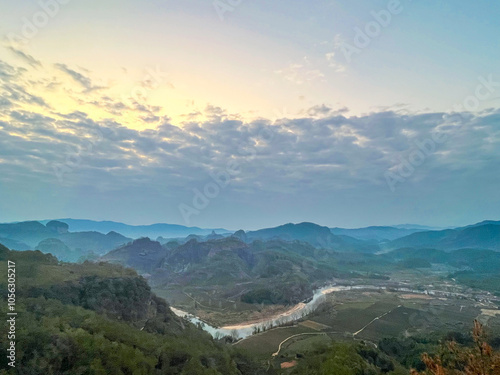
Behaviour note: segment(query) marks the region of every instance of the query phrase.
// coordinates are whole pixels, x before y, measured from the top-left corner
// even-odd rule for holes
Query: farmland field
[[[255,335],[239,342],[237,346],[244,349],[261,358],[270,357],[277,349],[280,342],[292,336],[305,333],[309,335],[297,336],[284,343],[280,353],[280,358],[292,358],[298,353],[306,352],[316,344],[328,342],[333,339],[342,341],[363,340],[375,345],[384,337],[403,337],[420,333],[457,331],[462,332],[468,330],[472,321],[481,314],[481,309],[471,301],[454,299],[422,298],[418,295],[414,298],[391,292],[369,293],[358,291],[349,291],[330,294],[325,303],[296,326],[285,328],[279,328]],[[498,322],[499,316],[489,316],[490,322]]]

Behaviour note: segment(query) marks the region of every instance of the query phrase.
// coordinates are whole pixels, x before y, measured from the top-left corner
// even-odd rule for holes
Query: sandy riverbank
[[[237,328],[237,330],[242,329],[252,328],[257,325],[268,322],[271,320],[278,320],[282,318],[287,318],[294,314],[299,313],[306,308],[307,305],[304,303],[299,303],[290,309],[280,314],[268,317],[265,317],[259,320],[245,322],[241,324],[224,326],[223,325],[222,329],[232,330]]]

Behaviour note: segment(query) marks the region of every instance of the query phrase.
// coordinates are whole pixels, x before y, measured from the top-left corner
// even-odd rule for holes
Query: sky
[[[135,0],[24,0],[0,3],[0,215],[0,222],[70,217],[144,224],[163,222],[193,226],[253,229],[306,220],[327,226],[355,227],[409,223],[446,227],[499,218],[500,202],[498,165],[500,160],[500,50],[498,46],[500,4],[489,1],[333,0],[303,1],[225,0],[141,1]]]

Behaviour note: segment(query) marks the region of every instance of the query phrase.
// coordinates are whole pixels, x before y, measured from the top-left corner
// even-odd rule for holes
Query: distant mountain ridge
[[[69,232],[67,224],[59,221],[51,221],[44,225],[42,223],[34,221],[6,224],[0,224],[0,243],[8,245],[17,250],[39,250],[46,253],[51,253],[60,259],[66,261],[77,261],[82,257],[93,253],[98,254],[103,254],[119,246],[130,242],[132,239],[112,231],[106,234],[95,231],[73,232]]]
[[[336,235],[345,235],[362,240],[369,241],[371,240],[376,241],[385,241],[392,240],[406,236],[412,234],[416,232],[423,231],[423,229],[414,229],[399,228],[388,226],[371,226],[369,227],[353,229],[335,228],[331,228],[331,232]]]
[[[430,230],[436,230],[451,229],[447,227],[435,227],[422,225],[416,224],[398,224],[396,225],[390,225],[387,227],[391,227],[401,229],[410,229],[425,230],[429,231]]]
[[[500,221],[488,220],[484,220],[484,221],[474,224],[463,227],[461,228],[463,229],[467,228],[480,226],[485,225],[500,225]]]
[[[312,223],[287,224],[272,228],[268,228],[247,232],[239,231],[234,234],[245,241],[280,239],[287,241],[301,241],[306,242],[318,248],[324,248],[339,251],[350,251],[375,252],[379,249],[391,250],[408,247],[423,248],[432,248],[449,251],[466,248],[471,249],[485,249],[500,251],[500,221],[487,220],[482,222],[463,227],[452,229],[425,230],[425,226],[408,224],[395,226],[375,226],[355,229],[335,228],[329,228]]]
[[[431,248],[448,251],[466,248],[500,251],[500,221],[487,220],[482,222],[458,228],[437,230],[424,230],[422,226],[409,224],[394,226],[374,226],[354,229],[338,228],[330,228],[309,222],[295,224],[291,223],[271,228],[266,228],[246,232],[242,230],[233,233],[221,228],[217,229],[207,229],[171,224],[157,224],[136,226],[109,221],[100,222],[89,220],[64,219],[41,222],[33,221],[0,224],[0,243],[18,250],[38,250],[56,255],[60,259],[66,261],[76,261],[103,255],[129,243],[134,239],[147,237],[159,241],[160,246],[173,242],[183,244],[193,239],[200,241],[222,239],[226,237],[233,236],[248,244],[258,240],[263,241],[278,240],[290,242],[299,241],[307,243],[318,249],[346,252],[374,253],[402,248]]]
[[[107,233],[111,231],[117,232],[125,236],[133,238],[149,237],[155,239],[159,237],[169,238],[184,237],[192,234],[197,235],[208,235],[214,232],[219,233],[228,233],[228,230],[221,228],[213,228],[207,229],[196,227],[188,227],[183,225],[159,223],[148,225],[132,225],[111,221],[100,221],[77,219],[66,218],[64,219],[57,219],[57,221],[63,222],[69,225],[69,230],[76,232],[87,231],[95,231],[103,233]],[[45,223],[51,220],[42,220],[41,223]]]
[[[485,221],[484,222],[460,228],[437,231],[426,231],[414,233],[404,237],[392,241],[385,245],[386,249],[392,250],[400,248],[431,248],[448,251],[462,249],[466,248],[471,249],[486,249],[500,251],[500,222]]]
[[[266,241],[276,239],[287,241],[299,241],[306,242],[317,248],[323,248],[338,251],[363,251],[374,252],[378,250],[378,245],[365,242],[349,236],[333,234],[330,228],[309,222],[304,222],[297,224],[291,223],[272,228],[267,228],[255,231],[251,231],[244,233],[246,242],[250,242],[256,240],[261,240]],[[243,234],[237,232],[239,236]]]

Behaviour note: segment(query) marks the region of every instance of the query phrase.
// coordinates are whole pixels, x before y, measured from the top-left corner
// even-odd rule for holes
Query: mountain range
[[[486,221],[484,222],[460,228],[435,231],[423,231],[414,233],[407,236],[396,239],[384,245],[384,249],[394,249],[407,247],[420,248],[432,248],[450,251],[464,248],[475,249],[487,249],[500,251],[500,221]]]
[[[371,241],[376,241],[378,242],[394,240],[417,232],[423,231],[429,229],[411,228],[401,228],[386,226],[369,226],[371,227],[353,229],[335,228],[330,229],[333,234],[338,235],[343,235],[353,237],[360,240]]]
[[[312,223],[287,224],[275,227],[245,232],[241,230],[233,233],[224,229],[207,229],[167,224],[159,224],[135,226],[114,222],[99,222],[88,220],[64,219],[38,222],[34,221],[0,224],[0,243],[17,250],[38,250],[56,255],[61,260],[74,262],[82,259],[95,258],[127,244],[135,239],[148,237],[160,241],[160,246],[174,241],[182,245],[195,238],[199,243],[209,240],[216,240],[232,236],[249,245],[256,241],[266,241],[277,240],[290,242],[299,241],[306,243],[317,249],[324,249],[339,252],[351,252],[374,253],[385,252],[401,248],[432,248],[447,251],[451,251],[465,248],[500,251],[500,221],[486,221],[459,228],[439,230],[426,230],[425,227],[415,225],[387,226],[376,226],[354,229],[330,228]]]
[[[99,221],[65,218],[67,219],[55,219],[58,221],[68,224],[69,230],[74,232],[91,231],[106,233],[113,231],[128,237],[133,238],[148,237],[154,239],[161,237],[169,238],[184,237],[192,234],[197,235],[207,235],[213,232],[220,233],[228,233],[228,230],[222,228],[206,229],[195,227],[188,227],[181,225],[159,223],[148,225],[130,225],[118,222],[110,221]],[[52,220],[42,220],[41,223],[44,224]]]
[[[50,221],[45,225],[39,222],[33,221],[16,223],[0,224],[0,243],[10,247],[16,250],[39,250],[47,253],[51,253],[64,261],[76,261],[93,253],[101,255],[119,246],[131,241],[132,239],[115,232],[110,232],[106,234],[94,231],[76,232],[69,232],[69,228],[67,224],[59,221]]]
[[[257,241],[247,244],[235,236],[198,242],[195,238],[183,244],[173,243],[162,245],[158,242],[146,238],[138,239],[103,256],[100,260],[133,268],[148,278],[151,285],[158,289],[168,288],[173,285],[180,287],[195,287],[199,290],[205,289],[214,291],[214,286],[222,287],[227,295],[237,295],[256,290],[266,291],[265,296],[258,300],[259,303],[296,303],[306,298],[313,288],[315,281],[326,279],[335,275],[333,266],[324,261],[328,255],[327,251],[317,249],[308,243],[296,241],[292,242],[280,240]]]

